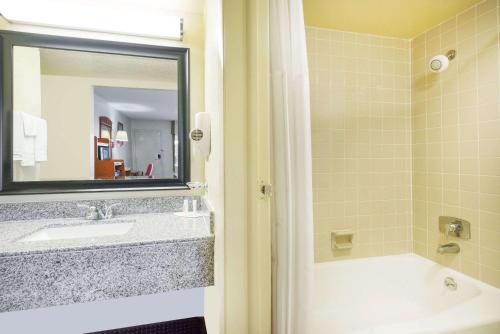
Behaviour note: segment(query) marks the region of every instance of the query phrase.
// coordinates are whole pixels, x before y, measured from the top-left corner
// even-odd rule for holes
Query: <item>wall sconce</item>
[[[105,129],[104,128],[101,132],[101,138],[102,138],[106,139],[111,140],[111,134],[109,130]]]
[[[128,135],[126,131],[124,130],[118,130],[116,134],[115,141],[115,142],[121,146],[126,142],[128,142]]]
[[[121,130],[117,131],[115,140],[119,142],[128,142],[128,135],[126,131],[124,130]]]

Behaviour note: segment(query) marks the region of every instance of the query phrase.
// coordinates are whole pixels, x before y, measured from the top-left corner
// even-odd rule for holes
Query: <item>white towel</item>
[[[22,113],[24,132],[24,136],[34,137],[38,135],[37,131],[38,129],[37,123],[41,119],[39,118],[26,113]]]
[[[13,161],[21,161],[23,156],[24,146],[24,141],[25,137],[24,135],[23,118],[21,112],[14,112],[13,115]]]
[[[30,137],[25,136],[24,139],[22,158],[21,162],[21,166],[26,167],[35,166],[35,137],[30,136]]]
[[[25,167],[34,166],[36,161],[37,162],[47,161],[47,122],[40,118],[21,112],[14,112],[14,133],[13,156],[13,160],[21,161],[21,166]]]
[[[36,132],[37,134],[35,138],[34,148],[35,156],[35,161],[40,162],[47,161],[47,121],[40,118],[36,120]]]

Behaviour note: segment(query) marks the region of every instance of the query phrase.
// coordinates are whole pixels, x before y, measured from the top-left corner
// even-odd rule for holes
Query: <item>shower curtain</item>
[[[273,163],[273,174],[275,189],[273,212],[273,334],[304,334],[308,333],[312,304],[313,252],[312,167],[308,69],[302,0],[270,0],[270,27],[272,99]]]

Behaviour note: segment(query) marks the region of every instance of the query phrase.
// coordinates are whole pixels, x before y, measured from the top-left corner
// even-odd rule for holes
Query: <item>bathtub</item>
[[[315,265],[315,294],[312,334],[370,333],[379,334],[500,334],[500,290],[414,254],[399,255],[321,263]],[[456,290],[445,286],[444,282],[447,277],[451,277],[456,283]]]

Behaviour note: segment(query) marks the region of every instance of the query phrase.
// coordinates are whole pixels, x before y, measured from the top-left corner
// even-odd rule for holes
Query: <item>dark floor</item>
[[[125,328],[109,330],[91,333],[87,334],[207,334],[206,329],[205,322],[203,317],[196,317],[192,318],[182,319],[159,323],[149,324]]]

